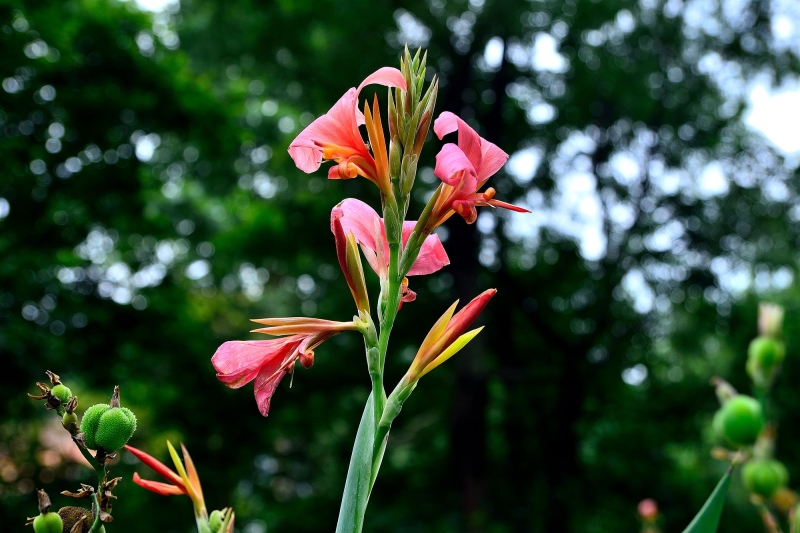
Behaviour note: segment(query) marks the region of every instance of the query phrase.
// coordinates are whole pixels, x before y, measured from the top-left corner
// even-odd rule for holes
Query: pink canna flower
[[[467,332],[468,329],[496,293],[496,289],[489,289],[480,294],[457,313],[453,314],[458,303],[457,300],[433,326],[421,345],[406,375],[406,382],[414,382],[447,360],[460,350],[476,336],[484,328],[480,328]]]
[[[253,331],[276,336],[288,335],[280,338],[256,341],[229,341],[222,344],[211,359],[212,363],[217,372],[217,378],[231,388],[239,388],[250,382],[255,380],[255,397],[260,413],[264,416],[268,415],[272,396],[283,377],[293,372],[295,362],[299,360],[305,368],[310,368],[314,361],[314,349],[326,340],[344,331],[357,330],[355,322],[339,322],[301,317],[289,318],[256,319],[255,321],[272,327],[257,329]]]
[[[389,260],[389,248],[384,221],[369,205],[356,199],[348,198],[341,202],[331,212],[332,229],[334,221],[338,221],[346,234],[352,233],[360,245],[368,263],[379,276],[387,276]],[[427,237],[422,245],[418,257],[406,275],[425,275],[433,273],[448,265],[449,259],[438,236],[434,234]],[[415,225],[416,221],[406,221],[403,225],[402,236],[403,246],[407,243]]]
[[[375,83],[390,87],[396,87],[406,91],[406,82],[401,72],[395,68],[383,67],[366,78],[358,87],[349,89],[331,109],[328,113],[319,117],[301,132],[290,145],[288,150],[297,167],[307,173],[318,170],[323,160],[329,160],[338,163],[329,169],[328,175],[329,179],[349,179],[360,175],[374,182],[384,194],[390,195],[392,191],[389,179],[388,156],[376,98],[371,112],[366,106],[366,116],[358,110],[358,95],[364,86]],[[358,127],[362,124],[366,125],[369,140],[372,147],[372,154],[363,140]]]
[[[446,143],[436,157],[435,175],[443,181],[443,188],[424,230],[428,233],[455,213],[459,214],[470,224],[476,221],[477,215],[476,206],[488,206],[499,207],[520,212],[530,212],[523,208],[494,199],[495,190],[490,188],[481,193],[477,192],[506,162],[508,155],[494,144],[482,138],[467,124],[451,112],[443,112],[434,123],[434,131],[440,139],[446,134],[458,131],[458,144]]]

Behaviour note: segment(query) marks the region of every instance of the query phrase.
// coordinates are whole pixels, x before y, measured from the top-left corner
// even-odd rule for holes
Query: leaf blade
[[[731,475],[734,465],[732,464],[728,469],[704,504],[702,508],[683,532],[684,533],[716,533],[725,502],[725,498],[730,484]]]
[[[375,435],[375,423],[373,413],[374,409],[373,405],[374,399],[371,393],[365,406],[358,429],[349,466],[336,529],[336,533],[359,533],[363,526],[363,521],[371,488],[372,468],[372,454]]]

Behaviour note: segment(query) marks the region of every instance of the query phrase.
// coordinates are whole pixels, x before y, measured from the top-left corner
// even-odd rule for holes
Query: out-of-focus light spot
[[[638,364],[622,371],[622,380],[627,384],[633,386],[639,386],[647,379],[648,375],[647,367],[642,364]]]
[[[227,77],[231,80],[237,80],[241,75],[241,68],[237,65],[234,64],[227,67],[225,72]]]
[[[278,123],[278,127],[281,132],[286,133],[290,133],[294,131],[295,127],[295,121],[290,117],[285,116],[280,119]]]
[[[206,276],[210,272],[211,268],[210,263],[203,259],[192,262],[186,269],[185,272],[186,277],[192,280],[198,280]]]
[[[147,162],[151,160],[155,152],[156,148],[160,145],[161,141],[160,136],[154,133],[144,135],[142,131],[137,131],[131,136],[131,140],[135,145],[135,154],[138,159],[143,162]]]
[[[772,30],[776,37],[783,39],[787,39],[793,35],[794,31],[794,23],[788,16],[779,16],[772,19]]]
[[[749,108],[744,118],[746,124],[759,131],[780,150],[786,154],[795,154],[800,152],[800,137],[797,133],[796,125],[800,122],[800,83],[796,82],[786,84],[773,92],[763,83],[756,85],[750,93],[749,98],[750,103]]]
[[[538,71],[563,72],[568,69],[568,63],[565,57],[558,53],[558,42],[553,35],[542,32],[537,34],[533,44],[532,57],[532,67]]]
[[[8,201],[4,198],[0,197],[0,220],[4,219],[5,218],[9,215],[10,211],[10,205]]]
[[[56,95],[56,89],[51,85],[44,85],[39,91],[39,95],[44,102],[49,102],[55,99]]]
[[[143,31],[137,34],[135,41],[139,49],[141,54],[145,56],[152,56],[155,50],[155,42],[153,36],[149,32]]]
[[[69,172],[73,174],[79,172],[82,168],[82,164],[80,160],[76,157],[70,157],[65,161],[64,165]]]
[[[727,194],[729,187],[729,183],[721,165],[719,162],[712,162],[706,166],[699,177],[698,186],[698,193],[701,198],[710,198],[716,196],[721,196]]]
[[[189,219],[184,219],[177,224],[176,228],[179,234],[186,236],[191,234],[195,230],[195,225],[193,221]]]
[[[428,46],[432,33],[430,29],[418,18],[411,13],[403,9],[397,9],[394,13],[394,18],[397,25],[398,31],[389,33],[387,39],[389,43],[396,47],[401,47],[407,43],[410,49],[415,49],[420,47],[424,48]]]
[[[543,124],[551,122],[556,116],[557,111],[555,107],[544,102],[540,102],[530,107],[527,112],[527,117],[533,124]]]
[[[136,4],[139,9],[156,13],[166,11],[177,12],[180,4],[178,0],[136,0]]]
[[[265,89],[265,83],[260,80],[252,80],[248,86],[250,93],[257,96],[263,93]]]
[[[262,103],[261,108],[261,113],[266,116],[273,116],[277,113],[278,109],[278,105],[275,101],[271,100],[267,100]]]
[[[528,184],[533,178],[542,160],[543,152],[541,148],[535,147],[530,147],[513,153],[506,166],[507,172],[521,185]]]
[[[64,136],[65,130],[64,125],[58,122],[53,122],[48,128],[48,133],[52,139],[59,139]]]
[[[40,159],[36,159],[30,162],[29,168],[33,174],[40,175],[47,171],[46,170],[46,165],[44,161]]]
[[[47,44],[41,39],[38,39],[25,45],[23,49],[24,54],[31,59],[35,59],[46,56],[48,52],[49,48]]]
[[[492,37],[487,43],[484,52],[484,59],[488,67],[493,70],[499,68],[502,63],[505,48],[503,40],[499,37]]]
[[[50,138],[45,143],[45,149],[50,153],[57,153],[61,150],[62,146],[60,139],[54,138]]]
[[[11,94],[21,91],[24,86],[22,81],[16,77],[8,77],[3,80],[2,85],[3,89],[7,92]]]

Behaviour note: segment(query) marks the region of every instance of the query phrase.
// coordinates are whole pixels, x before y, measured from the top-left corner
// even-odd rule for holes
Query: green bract
[[[62,533],[63,526],[63,522],[59,514],[52,512],[47,512],[49,513],[41,514],[33,520],[33,529],[35,533]]]
[[[715,417],[715,423],[718,423],[724,437],[732,443],[742,446],[754,443],[763,426],[763,419],[761,406],[758,401],[751,397],[743,395],[738,395],[726,402]],[[716,421],[719,416],[719,422]]]
[[[84,434],[86,447],[90,449],[97,449],[98,445],[95,439],[101,416],[112,408],[107,404],[97,404],[88,408],[84,414],[81,422],[80,431]]]
[[[223,521],[223,515],[220,510],[215,510],[210,514],[208,523],[210,529],[212,533],[217,533],[222,525]]]
[[[132,436],[136,428],[136,417],[128,408],[122,407],[108,409],[101,415],[95,435],[95,441],[97,445],[107,451],[113,451],[122,448]]]
[[[751,492],[762,496],[768,498],[774,494],[777,490],[783,487],[787,484],[789,479],[788,472],[784,465],[779,461],[771,459],[765,460],[756,460],[746,463],[742,468],[742,478],[745,485]]]
[[[71,390],[67,387],[62,384],[58,384],[52,388],[51,392],[52,396],[56,397],[63,403],[67,403],[72,396]]]

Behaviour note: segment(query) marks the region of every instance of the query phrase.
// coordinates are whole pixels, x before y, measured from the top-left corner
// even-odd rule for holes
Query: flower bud
[[[785,358],[785,347],[783,342],[772,337],[761,336],[752,340],[748,348],[748,359],[746,365],[747,372],[756,385],[761,386],[767,385],[773,374]]]
[[[759,304],[758,321],[758,325],[759,335],[777,338],[781,335],[782,326],[784,315],[784,309],[780,305],[763,302]]]
[[[217,533],[220,529],[222,525],[224,517],[222,511],[216,510],[210,514],[208,523],[210,529],[212,533]]]
[[[86,410],[81,421],[80,429],[85,438],[85,444],[88,449],[97,449],[98,445],[95,439],[101,416],[112,408],[107,404],[98,404],[90,407]]]
[[[652,523],[656,521],[658,517],[658,509],[656,501],[651,498],[648,498],[643,500],[638,504],[637,509],[639,516],[643,521]]]
[[[95,441],[97,445],[107,451],[113,451],[122,448],[132,436],[136,429],[136,417],[128,408],[122,407],[109,409],[101,415],[95,436]]]
[[[715,416],[715,421],[725,438],[732,443],[741,446],[750,445],[754,443],[764,424],[761,405],[758,401],[751,397],[743,395],[739,395],[726,402]]]
[[[745,485],[750,492],[769,498],[777,491],[788,483],[789,478],[787,468],[780,462],[773,459],[767,459],[763,460],[755,460],[747,462],[742,468],[742,478]]]
[[[62,384],[58,384],[51,389],[51,394],[60,400],[62,404],[67,403],[72,396],[71,390],[67,387]]]
[[[399,138],[395,136],[390,142],[389,157],[389,162],[390,176],[392,179],[396,179],[400,176],[401,168],[401,151]]]

